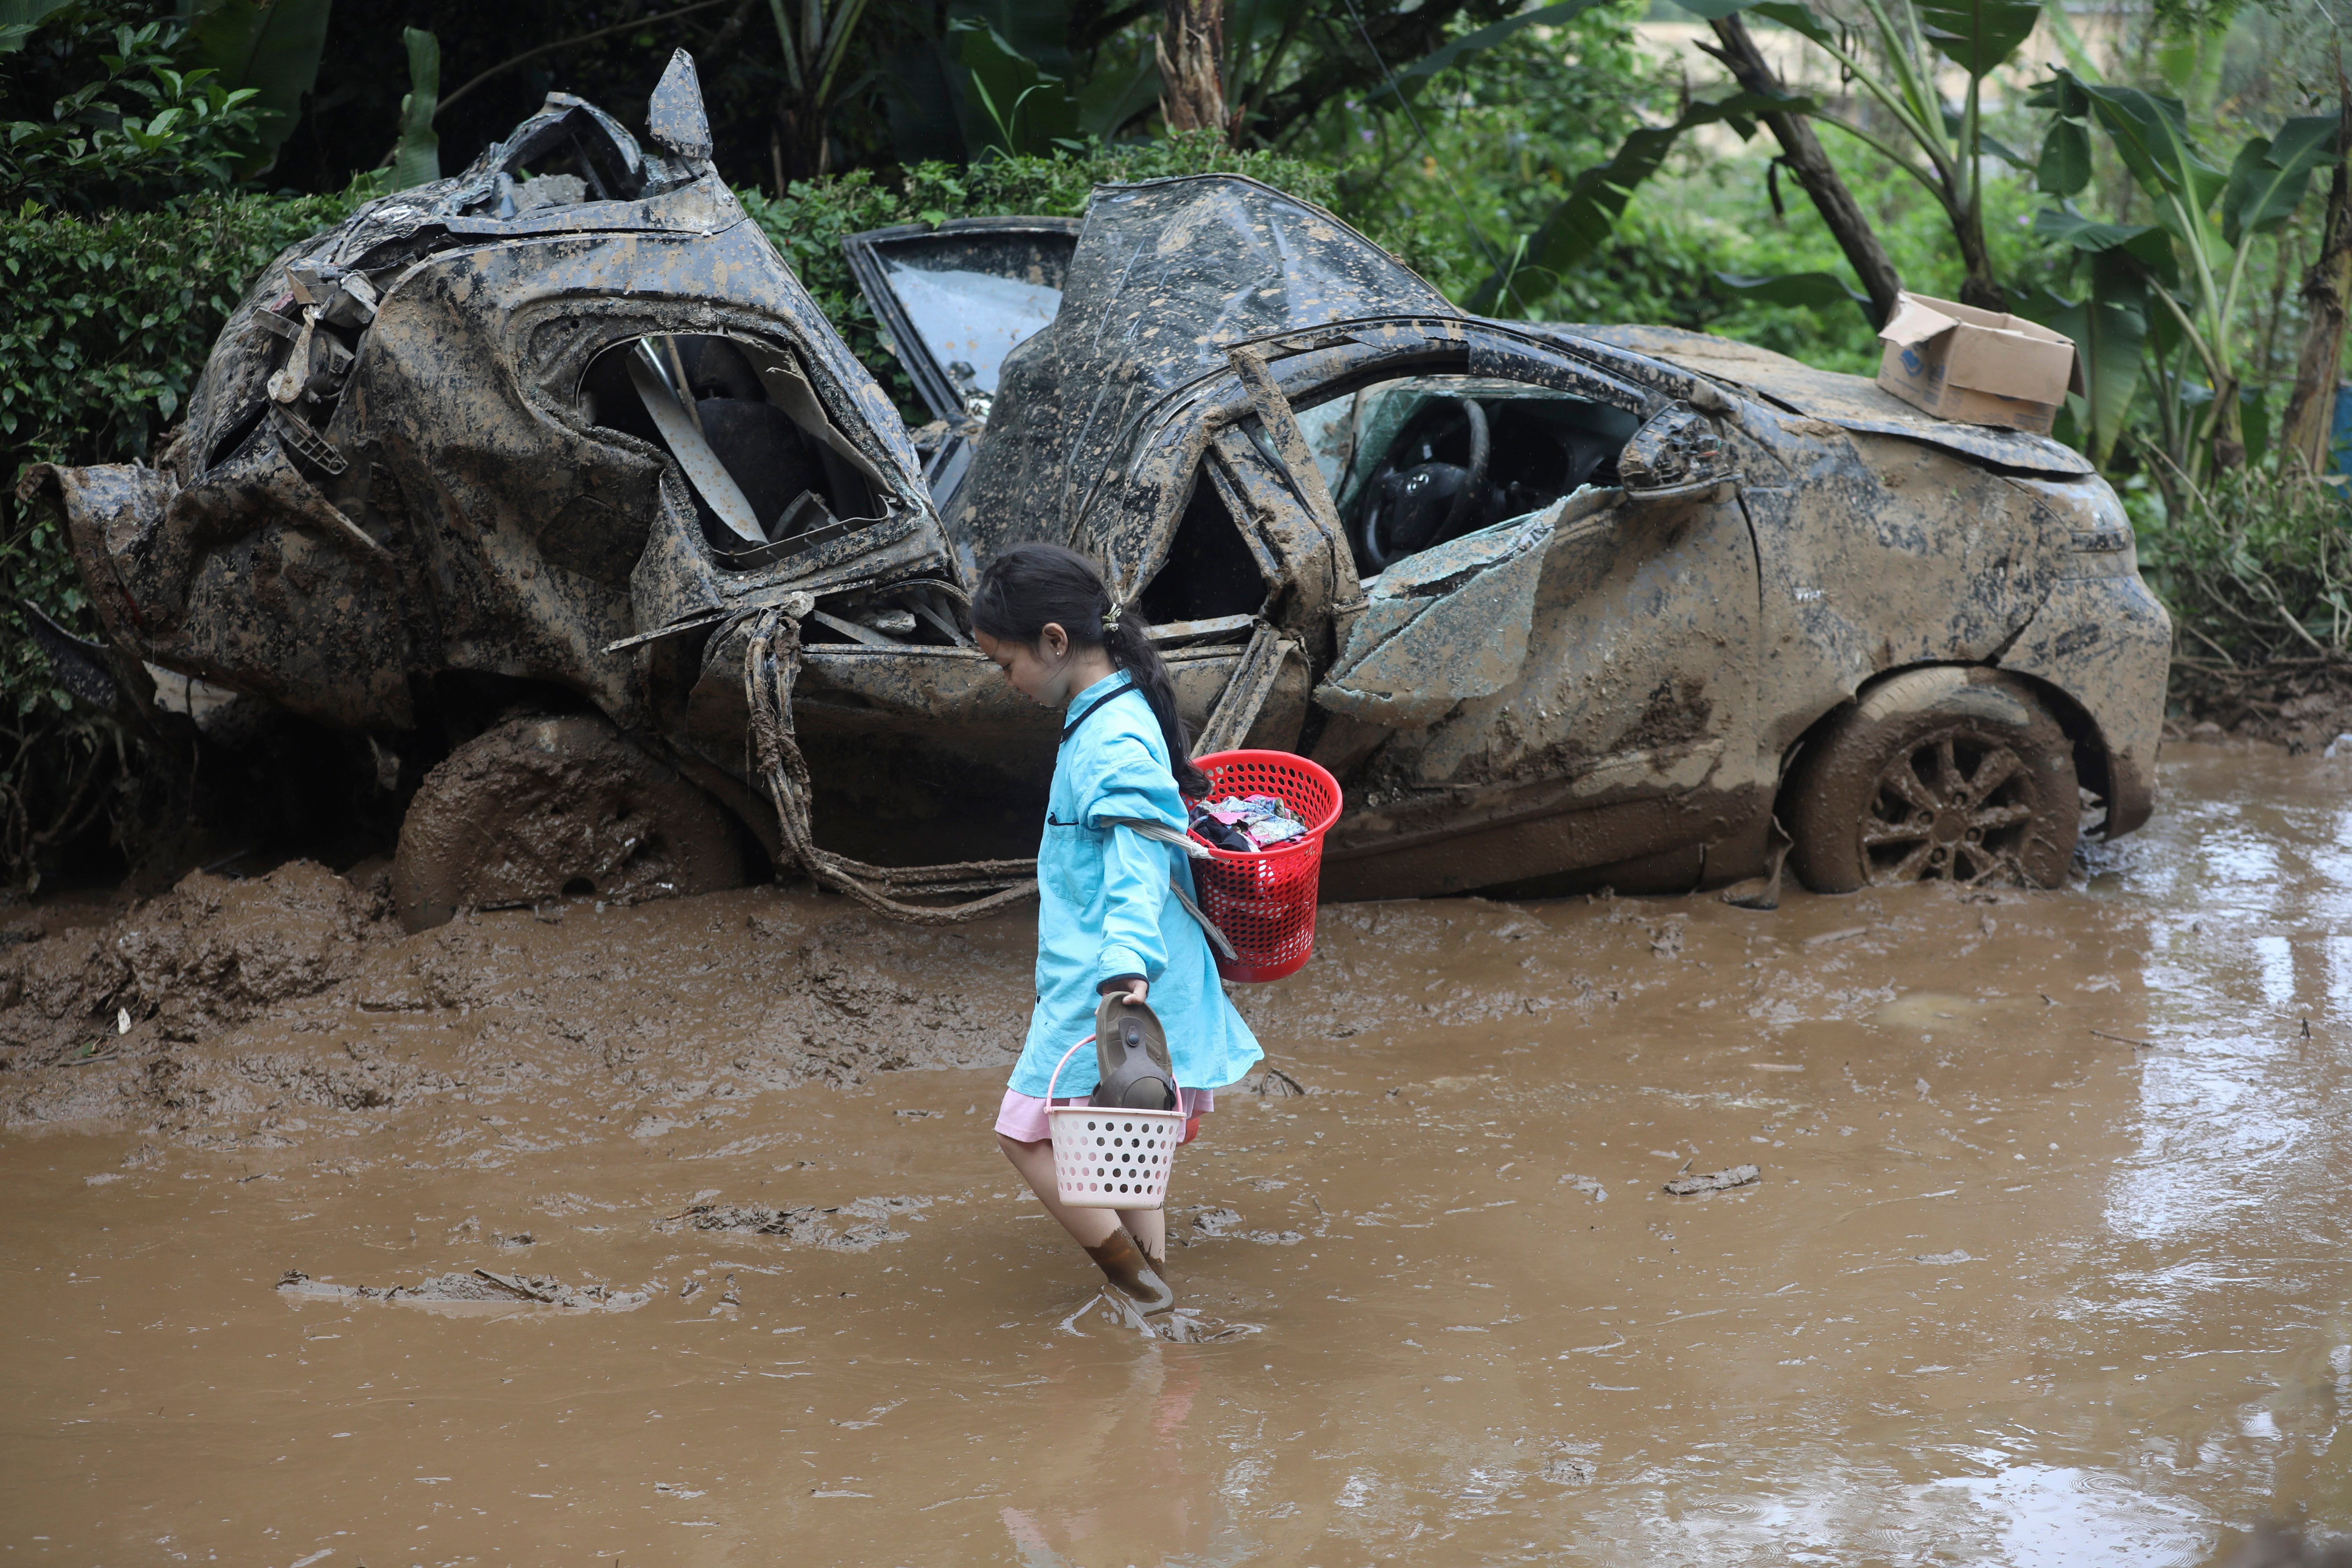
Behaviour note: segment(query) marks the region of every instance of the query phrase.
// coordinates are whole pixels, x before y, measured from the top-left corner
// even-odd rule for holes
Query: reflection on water
[[[1995,1523],[1985,1548],[1994,1560],[2022,1568],[2174,1568],[2202,1562],[2216,1534],[2199,1509],[2147,1494],[2118,1475],[2030,1464],[2011,1467],[1988,1478],[1962,1477],[1936,1482],[1937,1489],[1963,1493],[1980,1514]]]
[[[507,1079],[395,1114],[190,1134],[57,1135],[0,1143],[17,1212],[0,1243],[0,1311],[37,1330],[6,1368],[0,1536],[19,1551],[251,1562],[754,1561],[1034,1564],[1562,1562],[1591,1565],[1941,1564],[2114,1568],[2212,1563],[2259,1518],[2352,1527],[2352,1272],[2341,1195],[2352,1179],[2352,767],[2186,752],[2167,763],[2158,818],[2065,894],[1880,893],[1741,912],[1707,900],[1329,908],[1317,963],[1244,1003],[1305,1098],[1230,1093],[1177,1167],[1173,1275],[1194,1327],[1173,1342],[1096,1303],[1085,1261],[1015,1190],[982,1132],[994,1071],[888,1073],[862,1089],[758,1093],[665,1064],[656,1026],[640,1057],[586,1063],[533,1020],[411,1019],[418,1041],[497,1039]],[[457,1319],[276,1297],[279,1270],[381,1286],[515,1264],[489,1239],[522,1236],[531,1274],[654,1289],[638,1311]],[[663,932],[643,962],[694,963],[710,931],[821,918],[836,955],[856,945],[839,910],[758,892],[632,918]],[[1021,943],[1008,937],[889,983],[1020,994]],[[796,1238],[677,1229],[685,1205],[719,1201],[814,1215]],[[1748,1163],[1762,1179],[1709,1197],[1669,1198],[1665,1180]],[[493,1105],[510,1134],[566,1130],[494,1161],[477,1140]],[[328,1048],[293,1024],[256,1026],[247,1044],[292,1055]],[[508,928],[519,948],[556,940],[525,916]]]

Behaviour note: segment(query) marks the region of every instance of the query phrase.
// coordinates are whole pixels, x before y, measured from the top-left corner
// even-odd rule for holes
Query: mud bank
[[[2171,700],[2179,713],[2166,723],[2167,740],[2212,744],[2234,742],[2280,747],[2294,755],[2323,752],[2340,735],[2352,732],[2352,672],[2328,668],[2272,671],[2258,668],[2240,673],[2188,671],[2176,667]]]
[[[1710,900],[1329,907],[1316,963],[1244,1002],[1282,1072],[1223,1097],[1171,1187],[1181,1333],[1150,1338],[1097,1301],[1085,1261],[1013,1183],[986,1131],[1025,1012],[1028,932],[1018,920],[950,937],[869,924],[827,899],[751,889],[667,904],[511,912],[404,938],[350,884],[301,867],[18,945],[9,1040],[0,1307],[21,1331],[0,1373],[0,1541],[33,1561],[488,1562],[1347,1563],[2194,1564],[2226,1562],[2246,1528],[2277,1514],[2352,1528],[2344,1423],[2352,1416],[2352,1250],[2338,1194],[2351,1175],[2352,764],[2186,747],[2167,764],[2158,820],[2062,893],[1906,891],[1741,911]],[[77,1029],[133,993],[154,1003],[90,1065],[69,1067]],[[182,1005],[139,977],[246,974]]]
[[[64,1123],[121,1127],[208,1142],[292,1137],[288,1121],[310,1117],[301,1132],[353,1131],[422,1100],[462,1104],[530,1082],[578,1089],[607,1118],[641,1107],[653,1121],[814,1079],[851,1085],[876,1072],[1009,1063],[1026,1024],[1027,976],[1017,928],[971,937],[874,921],[832,900],[765,889],[623,909],[582,900],[475,916],[412,938],[400,931],[380,875],[355,886],[315,863],[298,862],[245,882],[194,874],[170,893],[100,925],[67,927],[0,953],[0,1126]]]

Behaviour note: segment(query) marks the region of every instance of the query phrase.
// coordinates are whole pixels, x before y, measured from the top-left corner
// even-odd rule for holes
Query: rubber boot
[[[1134,1301],[1143,1315],[1151,1316],[1170,1310],[1175,1304],[1174,1293],[1162,1275],[1123,1226],[1101,1245],[1086,1249],[1111,1284]]]
[[[1173,1281],[1172,1270],[1173,1243],[1163,1215],[1163,1258],[1155,1258],[1144,1249],[1140,1241],[1137,1240],[1136,1244],[1147,1266],[1155,1271],[1172,1292]],[[1122,1226],[1122,1229],[1131,1240],[1136,1239],[1135,1233]]]

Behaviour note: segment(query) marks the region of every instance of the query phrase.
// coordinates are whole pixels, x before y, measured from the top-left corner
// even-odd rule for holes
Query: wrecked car
[[[856,236],[849,258],[935,422],[912,434],[716,173],[692,62],[680,54],[651,99],[648,148],[593,106],[561,95],[460,176],[378,200],[271,265],[226,327],[178,433],[157,464],[37,471],[62,509],[121,675],[148,706],[256,701],[367,735],[392,782],[423,771],[402,830],[394,886],[409,923],[571,892],[621,899],[731,885],[767,860],[922,919],[1020,895],[1057,731],[975,648],[964,606],[982,563],[1017,540],[1061,540],[1089,554],[1152,626],[1202,752],[1245,744],[1305,752],[1343,780],[1347,806],[1324,851],[1327,899],[1713,889],[1789,864],[1819,890],[1929,878],[2061,880],[2083,830],[2114,837],[2148,817],[2170,636],[2116,495],[2080,456],[2044,437],[1933,420],[1874,386],[1732,342],[1660,327],[1523,323],[1473,318],[1328,212],[1241,176],[1211,175],[1098,188],[1082,220],[982,218]]]

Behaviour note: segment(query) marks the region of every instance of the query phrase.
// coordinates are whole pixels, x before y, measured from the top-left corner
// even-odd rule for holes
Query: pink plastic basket
[[[1340,814],[1341,787],[1328,772],[1304,757],[1279,752],[1247,750],[1211,753],[1195,760],[1211,783],[1208,800],[1233,795],[1265,794],[1280,798],[1297,814],[1306,830],[1298,838],[1250,853],[1208,846],[1211,858],[1193,861],[1202,910],[1235,948],[1235,959],[1215,958],[1217,971],[1227,981],[1253,983],[1280,980],[1303,967],[1312,954],[1323,837]]]
[[[1074,1053],[1095,1041],[1091,1034],[1066,1050],[1050,1076],[1046,1099],[1059,1200],[1071,1207],[1146,1210],[1161,1208],[1175,1151],[1183,1139],[1186,1118],[1181,1109],[1167,1111],[1135,1110],[1080,1105],[1053,1106],[1059,1071]]]

